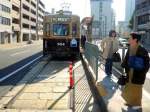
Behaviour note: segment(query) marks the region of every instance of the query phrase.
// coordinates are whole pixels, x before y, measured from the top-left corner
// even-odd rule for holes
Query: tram
[[[76,15],[69,14],[65,14],[62,10],[58,12],[57,13],[52,15],[48,15],[44,17],[44,22],[43,39],[43,55],[47,55],[50,54],[53,56],[79,56],[80,50],[80,17]]]

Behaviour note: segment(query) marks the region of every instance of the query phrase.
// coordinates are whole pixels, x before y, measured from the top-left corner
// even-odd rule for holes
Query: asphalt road
[[[19,46],[16,48],[15,47],[11,49],[0,49],[0,70],[1,70],[9,66],[18,62],[31,56],[37,53],[42,51],[42,43],[40,44],[33,44],[29,45]]]
[[[0,97],[7,93],[13,86],[22,79],[27,72],[28,71],[41,59],[42,55],[42,44],[33,44],[35,45],[20,46],[16,48],[10,49],[0,49]]]

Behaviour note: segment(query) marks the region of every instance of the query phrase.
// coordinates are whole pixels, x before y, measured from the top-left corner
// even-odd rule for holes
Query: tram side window
[[[68,36],[69,34],[69,25],[67,24],[53,24],[53,35],[56,36]]]
[[[50,25],[50,24],[47,23],[46,25],[46,29],[45,32],[46,30],[46,35],[48,35],[49,37],[50,33],[50,28],[51,30]]]
[[[72,27],[72,35],[75,36],[77,35],[77,24],[73,24]]]

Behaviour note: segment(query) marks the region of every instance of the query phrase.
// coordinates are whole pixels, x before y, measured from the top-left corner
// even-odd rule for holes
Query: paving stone
[[[39,99],[39,93],[23,93],[16,99],[23,100],[35,100]]]
[[[63,83],[59,82],[61,83],[56,83],[56,86],[67,86],[68,88],[69,84],[70,83]]]
[[[55,83],[56,82],[67,83],[65,82],[69,83],[69,78],[70,77],[66,78],[55,79]]]
[[[34,85],[29,85],[25,88],[24,92],[35,92],[33,93],[39,92],[37,93],[42,92],[47,92],[45,93],[50,92],[52,92],[52,88],[48,87],[46,87],[42,84],[36,84]]]
[[[53,93],[53,100],[58,100],[59,99],[69,101],[70,93]]]
[[[68,87],[60,86],[59,87],[55,87],[53,88],[53,92],[59,93],[60,92],[64,93],[64,92],[68,91]]]
[[[13,97],[2,97],[0,101],[0,104],[3,104],[4,105],[8,103]]]
[[[69,108],[68,101],[64,100],[59,100],[51,101],[51,100],[47,102],[46,108],[51,109],[68,109]]]
[[[48,100],[14,100],[16,101],[12,104],[12,108],[23,109],[44,109],[46,105],[47,101]]]
[[[3,110],[0,110],[0,112],[20,112],[20,110],[18,109],[7,109]]]
[[[43,99],[48,100],[52,100],[54,96],[53,95],[52,93],[39,93],[39,98],[45,100]]]

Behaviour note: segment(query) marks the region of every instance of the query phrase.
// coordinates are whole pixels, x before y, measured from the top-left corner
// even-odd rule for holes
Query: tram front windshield
[[[67,36],[69,33],[69,25],[67,24],[53,24],[53,35],[56,36]]]

